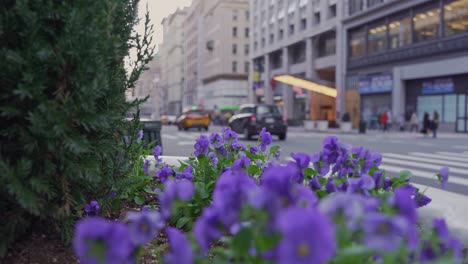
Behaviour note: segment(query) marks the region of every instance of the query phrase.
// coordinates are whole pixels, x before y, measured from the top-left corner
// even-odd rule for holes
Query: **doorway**
[[[468,95],[466,94],[459,94],[457,97],[457,109],[456,128],[456,132],[463,133],[468,133]]]

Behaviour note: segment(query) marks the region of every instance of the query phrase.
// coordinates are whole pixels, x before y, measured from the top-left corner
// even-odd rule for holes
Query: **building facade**
[[[293,84],[275,81],[275,76],[287,74],[313,83],[325,84],[334,89],[343,82],[342,75],[337,73],[343,70],[337,62],[342,51],[335,46],[341,41],[341,35],[336,33],[341,31],[341,20],[343,12],[343,1],[323,0],[251,0],[250,5],[252,16],[251,22],[252,34],[250,42],[252,49],[250,58],[254,67],[251,77],[251,91],[256,102],[276,103],[281,106],[290,123],[300,123],[306,119],[335,121],[336,115],[336,108],[335,97],[326,95],[319,92],[306,90]]]
[[[185,57],[185,67],[186,73],[184,106],[188,107],[194,105],[202,106],[207,109],[213,109],[215,105],[220,107],[225,106],[239,105],[248,101],[248,91],[249,53],[250,49],[248,40],[250,32],[249,25],[248,0],[194,0],[188,10],[188,14],[185,20],[184,25],[186,39],[184,45],[186,50]]]
[[[393,121],[402,120],[409,120],[411,115],[416,112],[421,122],[425,112],[432,116],[435,110],[439,113],[440,128],[447,131],[468,132],[468,0],[347,0],[345,8],[345,17],[343,21],[343,34],[345,41],[341,44],[345,54],[340,63],[344,64],[345,84],[339,88],[338,96],[343,108],[353,116],[353,120],[363,119],[371,126],[376,126],[380,112],[391,110]]]
[[[185,40],[183,26],[187,13],[186,7],[183,9],[177,9],[174,13],[163,19],[162,23],[163,27],[163,42],[160,46],[159,52],[161,55],[161,82],[165,91],[167,91],[167,114],[172,115],[177,115],[181,114],[182,108],[182,100],[185,80],[184,61],[184,38]]]

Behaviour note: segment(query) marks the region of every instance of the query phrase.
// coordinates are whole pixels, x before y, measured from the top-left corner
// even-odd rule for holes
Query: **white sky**
[[[141,0],[139,10],[140,17],[144,19],[144,14],[146,10],[146,4],[148,4],[148,8],[150,13],[151,23],[153,24],[154,30],[153,40],[157,47],[162,41],[163,33],[163,29],[161,23],[163,19],[172,13],[178,9],[176,8],[182,8],[190,5],[191,0]],[[141,22],[137,30],[141,33],[143,32],[143,26]]]

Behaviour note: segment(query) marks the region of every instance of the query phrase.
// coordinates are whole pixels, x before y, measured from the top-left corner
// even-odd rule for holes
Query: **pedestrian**
[[[400,131],[404,131],[405,129],[405,122],[403,114],[400,114],[399,119],[398,117],[398,122]]]
[[[393,122],[392,114],[390,110],[388,110],[387,113],[387,126],[388,130],[391,130],[392,128],[392,120]]]
[[[387,132],[388,126],[387,127],[388,117],[387,112],[384,111],[381,115],[380,120],[381,125],[382,125],[383,132]]]
[[[413,132],[413,130],[416,130],[416,133],[419,129],[419,121],[417,115],[416,111],[415,113],[414,111],[412,115],[411,116],[410,121],[411,129],[410,127],[410,132]]]
[[[431,125],[431,129],[433,133],[433,138],[436,138],[437,136],[437,132],[439,120],[439,115],[437,111],[434,111],[432,120]]]
[[[424,114],[423,121],[423,129],[420,131],[426,136],[430,131],[431,123],[429,115],[426,111]]]

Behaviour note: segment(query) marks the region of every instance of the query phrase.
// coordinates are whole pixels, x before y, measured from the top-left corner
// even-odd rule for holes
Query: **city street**
[[[395,132],[384,134],[380,132],[372,131],[364,135],[335,133],[341,141],[355,146],[362,146],[374,151],[382,153],[383,157],[383,168],[391,175],[396,175],[399,171],[407,169],[413,173],[413,182],[429,187],[440,188],[438,181],[435,179],[435,175],[442,166],[448,166],[450,170],[450,180],[446,187],[446,191],[467,196],[468,199],[468,136],[464,134],[456,134],[452,133],[440,134],[436,140],[431,137],[424,138],[423,134],[415,133]],[[212,132],[219,132],[221,127],[211,127],[209,132],[193,130],[185,132],[177,130],[176,126],[163,126],[162,133],[164,155],[173,156],[190,156],[193,152],[193,146],[196,138],[203,134],[208,135]],[[314,153],[320,150],[322,141],[328,134],[313,132],[307,132],[298,126],[289,129],[287,141],[279,141],[275,136],[273,144],[279,144],[282,150],[281,159],[286,162],[291,152],[299,152]],[[243,144],[256,144],[256,140],[246,141],[239,136]]]

